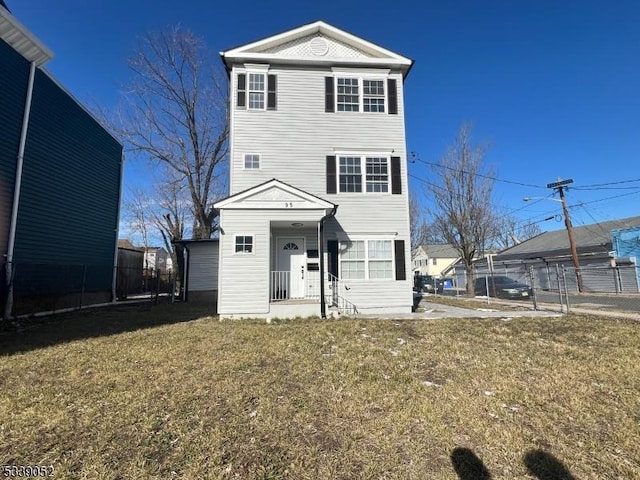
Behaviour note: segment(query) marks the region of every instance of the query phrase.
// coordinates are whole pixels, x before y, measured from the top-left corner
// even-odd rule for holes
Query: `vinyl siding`
[[[20,275],[20,264],[79,265],[90,265],[92,270],[87,277],[86,291],[110,291],[114,253],[116,246],[117,213],[120,190],[121,145],[43,71],[38,70],[36,74],[31,115],[26,147],[22,189],[17,228],[15,258],[17,265],[16,275]],[[60,276],[55,269],[49,268],[50,275]],[[28,281],[24,274],[15,283]],[[57,289],[65,288],[58,283]]]
[[[408,281],[369,281],[351,282],[348,298],[362,310],[372,307],[398,307],[397,310],[408,311],[412,304],[411,268],[405,128],[404,119],[403,78],[400,72],[391,72],[390,77],[396,79],[398,90],[398,114],[353,112],[325,113],[325,77],[334,74],[326,68],[300,68],[272,65],[268,73],[277,75],[277,111],[256,111],[235,108],[235,93],[236,72],[243,71],[242,67],[234,67],[232,78],[231,183],[230,188],[232,195],[273,178],[277,179],[339,205],[335,219],[327,223],[325,239],[334,239],[345,235],[394,235],[394,240],[405,240],[405,267]],[[402,194],[380,193],[326,193],[326,156],[339,154],[344,151],[359,153],[382,153],[400,157]],[[261,154],[260,170],[244,170],[244,156],[247,152]],[[268,285],[256,285],[256,290],[268,292]],[[389,190],[391,191],[391,169],[389,163]],[[227,275],[225,263],[225,280],[232,277]],[[223,250],[224,262],[228,261]]]
[[[271,67],[269,72],[278,75],[278,111],[257,111],[245,109],[235,109],[233,113],[232,138],[233,153],[231,195],[273,178],[276,178],[318,196],[325,196],[325,156],[333,154],[335,149],[356,150],[360,149],[394,151],[395,156],[405,157],[404,110],[402,91],[402,76],[398,73],[391,76],[397,80],[399,90],[397,115],[382,113],[346,112],[325,113],[324,77],[333,74],[326,69],[306,70],[283,67]],[[261,153],[261,168],[257,170],[243,170],[243,158],[245,153]],[[235,74],[231,79],[235,87]]]
[[[189,291],[210,291],[218,289],[218,274],[219,242],[203,242],[201,243],[192,243],[188,244],[189,258],[189,268],[188,285]]]
[[[269,290],[272,250],[271,221],[285,220],[290,221],[318,221],[324,214],[316,211],[286,210],[223,210],[220,221],[223,234],[220,239],[220,266],[218,302],[218,313],[223,314],[263,314],[269,312]],[[235,235],[254,235],[254,250],[252,254],[235,254]],[[301,236],[297,231],[290,234]]]

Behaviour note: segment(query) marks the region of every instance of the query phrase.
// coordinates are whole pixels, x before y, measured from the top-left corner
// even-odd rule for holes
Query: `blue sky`
[[[398,0],[392,4],[376,0],[356,2],[282,0],[233,2],[206,0],[166,1],[162,0],[5,0],[13,14],[56,53],[47,67],[79,100],[112,108],[130,75],[125,63],[140,33],[179,23],[203,36],[214,53],[320,19],[410,58],[416,62],[405,84],[406,119],[408,148],[425,161],[436,162],[463,122],[474,122],[474,139],[491,145],[485,161],[495,168],[497,177],[514,183],[496,182],[493,203],[511,211],[524,222],[536,221],[561,211],[559,203],[546,201],[525,204],[522,197],[550,195],[545,185],[559,177],[576,180],[567,197],[572,210],[574,226],[640,214],[640,181],[580,189],[592,185],[640,179],[640,2],[620,0],[613,2],[587,0],[417,1]],[[410,163],[411,186],[418,195],[424,190],[418,179],[428,180],[433,171],[424,163]],[[126,186],[142,181],[145,164],[128,161],[126,173]],[[539,224],[543,230],[563,229],[563,223],[548,221]]]

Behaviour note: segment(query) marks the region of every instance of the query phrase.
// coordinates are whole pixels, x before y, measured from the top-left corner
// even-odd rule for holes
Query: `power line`
[[[573,206],[579,206],[596,203],[600,202],[617,198],[619,198],[632,195],[640,194],[640,190],[637,191],[609,197],[604,198],[590,201],[586,202],[581,202],[581,204],[575,205]]]
[[[592,187],[602,187],[612,185],[616,185],[626,183],[640,182],[640,178],[638,179],[626,180],[614,182],[605,183],[597,184],[585,185],[581,187],[573,187],[573,189],[584,189]],[[635,187],[630,187],[633,188]]]
[[[473,173],[472,175],[491,180],[500,182],[505,183],[534,188],[540,188],[544,189],[545,187],[538,185],[527,184],[510,180],[506,180],[491,176],[478,173]],[[467,171],[454,168],[439,164],[434,162],[430,162],[420,159],[417,155],[413,154],[414,161],[418,161],[422,163],[427,165],[446,169],[454,171],[459,171],[468,175],[471,175],[471,173]]]

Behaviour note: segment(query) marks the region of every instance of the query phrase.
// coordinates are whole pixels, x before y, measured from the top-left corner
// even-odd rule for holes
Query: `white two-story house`
[[[320,21],[220,53],[230,78],[230,196],[215,204],[220,213],[218,312],[223,318],[327,315],[333,309],[349,313],[402,313],[411,311],[412,302],[403,82],[412,65],[412,60]]]

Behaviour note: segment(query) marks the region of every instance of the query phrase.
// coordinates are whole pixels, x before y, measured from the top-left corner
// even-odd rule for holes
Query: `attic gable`
[[[237,47],[221,53],[222,58],[228,69],[234,64],[249,62],[268,63],[302,64],[307,63],[333,65],[349,65],[382,67],[400,69],[406,76],[413,62],[408,58],[386,49],[321,21],[317,21],[252,43]]]
[[[295,209],[330,210],[334,208],[334,204],[277,180],[274,179],[229,197],[216,203],[214,207],[220,209]]]

